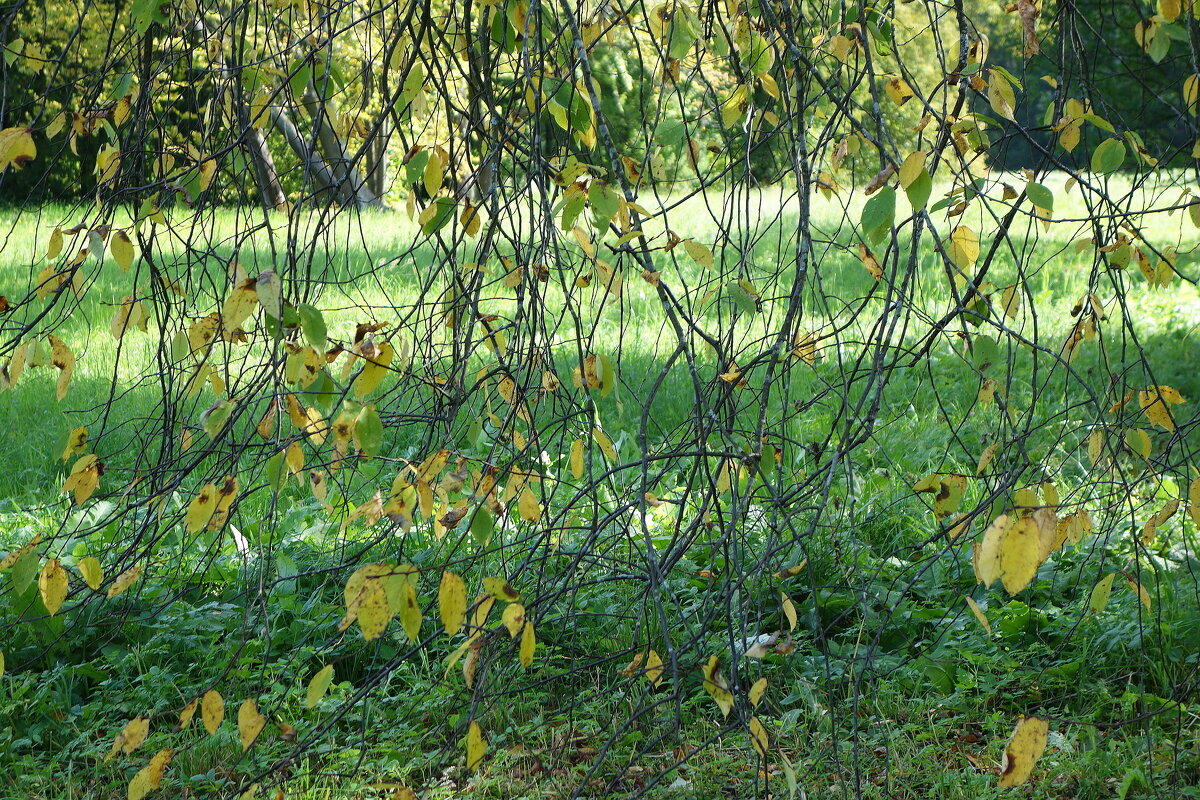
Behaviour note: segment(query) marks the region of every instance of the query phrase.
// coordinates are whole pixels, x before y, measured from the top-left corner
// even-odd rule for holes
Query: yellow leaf
[[[1046,748],[1048,737],[1048,723],[1044,720],[1034,717],[1021,717],[1018,722],[1006,746],[1000,772],[999,785],[1002,789],[1020,785],[1026,782],[1030,776],[1034,767]]]
[[[73,492],[75,505],[82,505],[95,492],[99,485],[99,477],[103,468],[95,454],[87,454],[76,460],[72,467],[71,472],[65,480],[62,488],[62,492]]]
[[[902,79],[895,78],[888,81],[885,85],[885,93],[892,102],[898,106],[901,106],[908,102],[915,94],[907,82]]]
[[[900,184],[903,189],[907,189],[920,175],[924,168],[924,164],[928,154],[922,150],[918,150],[909,154],[903,161],[899,170],[899,178]]]
[[[143,743],[149,733],[149,717],[139,716],[128,722],[116,737],[107,758],[111,758],[119,752],[130,753]]]
[[[1161,385],[1138,392],[1139,405],[1150,422],[1168,431],[1175,431],[1175,424],[1169,406],[1182,403],[1183,399],[1176,390],[1168,386]]]
[[[751,718],[748,724],[748,728],[751,742],[754,748],[761,758],[766,758],[769,745],[769,738],[766,729],[756,716]]]
[[[38,579],[38,587],[42,600],[48,611],[52,616],[56,614],[64,602],[68,592],[68,578],[65,571],[57,559],[52,558],[47,560],[42,569]]]
[[[136,299],[133,295],[126,295],[122,299],[110,325],[110,331],[114,338],[120,340],[129,330],[138,330],[146,332],[148,324],[148,317],[141,301]]]
[[[537,500],[536,496],[530,488],[526,486],[519,497],[518,506],[519,514],[522,519],[529,522],[536,522],[541,519],[542,512],[541,507]]]
[[[1125,576],[1127,583],[1132,591],[1137,595],[1140,601],[1147,611],[1150,611],[1152,607],[1151,597],[1145,587],[1127,574]]]
[[[519,651],[519,661],[523,667],[528,668],[532,665],[536,646],[536,638],[533,623],[526,620],[521,636]]]
[[[99,561],[97,558],[89,556],[80,559],[76,566],[87,585],[93,590],[97,590],[102,582],[103,576],[103,571]]]
[[[507,602],[515,602],[520,599],[520,595],[505,579],[497,577],[488,577],[483,579],[483,588],[489,593]]]
[[[995,70],[989,70],[988,93],[988,98],[991,108],[1000,116],[1015,122],[1015,110],[1016,102],[1015,93],[1012,86],[1005,77]]]
[[[1104,610],[1109,600],[1113,583],[1117,573],[1109,573],[1094,586],[1090,594],[1088,603],[1089,609],[1092,614],[1098,614]]]
[[[429,156],[423,172],[423,184],[427,194],[431,198],[437,194],[442,185],[444,172],[442,160],[439,154],[434,150],[428,150]]]
[[[265,717],[258,711],[255,701],[251,699],[246,699],[239,708],[238,715],[238,727],[243,750],[247,750],[265,727]]]
[[[36,157],[36,148],[32,135],[33,129],[26,127],[11,127],[0,130],[0,173],[11,165],[19,170]]]
[[[147,794],[160,786],[163,774],[173,755],[173,750],[168,748],[161,750],[153,756],[149,763],[138,772],[130,782],[128,786],[128,800],[142,800]]]
[[[113,233],[109,242],[109,251],[122,271],[128,271],[133,263],[135,252],[133,244],[129,236],[123,231],[118,230]]]
[[[515,638],[519,634],[523,627],[525,622],[525,609],[520,603],[511,603],[504,610],[502,614],[502,622],[510,634],[510,638]]]
[[[217,489],[215,484],[204,484],[195,498],[190,502],[185,517],[185,530],[189,533],[195,533],[204,529],[208,524],[216,510],[217,500]]]
[[[967,604],[976,618],[988,633],[991,634],[991,628],[989,620],[983,610],[975,600],[969,596],[965,597]]]
[[[664,669],[662,660],[655,650],[651,649],[646,659],[645,670],[645,674],[647,678],[654,687],[658,686],[662,680]]]
[[[423,614],[421,610],[413,583],[405,581],[402,588],[403,595],[399,612],[401,626],[410,641],[417,641],[423,620]]]
[[[1021,296],[1018,285],[1014,284],[1007,287],[1003,290],[1001,304],[1002,313],[1007,317],[1011,319],[1016,319],[1021,305]]]
[[[952,262],[961,269],[965,269],[975,264],[980,254],[980,246],[977,234],[970,228],[966,226],[958,226],[952,231],[947,252]]]
[[[439,611],[442,622],[448,636],[453,636],[460,630],[466,615],[467,601],[465,584],[461,577],[451,572],[443,571],[439,591]]]
[[[1165,22],[1170,23],[1174,22],[1180,15],[1182,11],[1182,7],[1181,0],[1158,0],[1157,4],[1158,14]]]
[[[481,764],[487,748],[487,743],[483,736],[483,732],[477,722],[473,720],[470,723],[466,739],[466,750],[467,754],[466,763],[468,771],[475,771]]]
[[[375,352],[369,357],[364,354],[363,358],[368,362],[354,381],[353,386],[355,395],[359,398],[363,398],[378,388],[387,374],[395,353],[393,347],[387,342],[380,342],[375,344]]]
[[[759,677],[751,687],[748,698],[752,706],[757,707],[761,701],[768,684],[768,679],[765,677]]]
[[[46,256],[48,260],[55,260],[61,252],[64,241],[64,237],[61,228],[56,227],[52,233],[47,246],[47,252]]]
[[[144,568],[144,563],[140,563],[121,573],[113,582],[110,586],[107,592],[107,597],[111,599],[125,592],[141,575]]]
[[[306,708],[312,708],[323,698],[331,684],[334,674],[334,670],[333,665],[326,665],[314,675],[307,686],[306,695]]]
[[[365,577],[358,586],[358,590],[347,605],[347,614],[341,625],[347,625],[347,619],[357,620],[364,639],[369,642],[381,635],[389,623],[393,613],[389,604],[384,584],[375,577]]]
[[[582,478],[584,471],[584,447],[582,439],[575,439],[572,443],[570,453],[570,467],[572,475],[577,479]]]
[[[781,592],[781,600],[783,612],[788,622],[790,632],[794,631],[797,624],[797,613],[792,600],[785,594]]]
[[[52,364],[61,371],[56,383],[56,397],[60,401],[64,398],[76,363],[75,357],[65,343],[53,335],[47,336],[51,346]]]
[[[201,699],[201,718],[204,726],[210,735],[215,734],[225,716],[225,702],[217,690],[213,689],[206,692]]]
[[[989,526],[985,532],[982,541],[974,551],[973,565],[977,580],[986,587],[990,587],[1000,575],[1001,571],[1000,562],[1000,546],[1013,520],[1007,515],[999,515]]]
[[[1034,578],[1042,560],[1041,532],[1037,523],[1033,518],[1025,517],[1015,521],[1005,534],[1000,544],[999,556],[1001,581],[1009,595],[1014,595],[1024,589]]]
[[[592,431],[593,439],[600,448],[605,457],[612,462],[616,462],[617,455],[611,439],[607,434],[597,427],[593,427]]]
[[[4,677],[3,676],[5,669],[5,662],[4,655],[3,651],[0,651],[0,677]]]
[[[474,640],[481,636],[491,609],[495,602],[495,597],[493,594],[485,593],[476,598],[475,608],[472,612],[469,627],[470,633],[469,640]]]
[[[724,716],[728,716],[733,706],[733,696],[724,677],[720,672],[720,660],[715,656],[710,656],[709,660],[702,668],[704,679],[703,685],[706,692],[714,699]]]
[[[692,239],[688,239],[681,242],[684,248],[690,258],[702,267],[709,269],[713,268],[715,262],[714,255],[709,247]]]
[[[183,731],[189,726],[193,719],[197,709],[198,699],[194,698],[180,711],[178,722],[178,730]]]
[[[222,307],[220,315],[223,335],[229,337],[238,330],[258,305],[257,293],[252,283],[248,282],[234,289],[226,300]]]

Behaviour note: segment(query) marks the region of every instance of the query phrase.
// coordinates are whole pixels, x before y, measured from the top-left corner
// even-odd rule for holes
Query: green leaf
[[[358,443],[359,448],[366,456],[373,456],[378,454],[382,448],[384,429],[382,423],[374,405],[368,405],[359,412],[354,431],[354,435]]]
[[[470,530],[473,537],[480,546],[486,546],[490,539],[494,528],[494,519],[490,511],[482,507],[479,507],[473,517],[471,523]]]
[[[592,182],[589,188],[588,197],[594,215],[593,224],[597,230],[603,231],[607,229],[610,222],[618,214],[620,207],[621,197],[619,193],[605,182],[596,180]]]
[[[1031,182],[1026,187],[1026,194],[1030,201],[1036,206],[1051,212],[1054,206],[1054,196],[1052,192],[1042,184]]]
[[[431,235],[446,225],[454,216],[455,204],[452,198],[443,196],[436,199],[434,203],[435,210],[423,224],[421,230],[424,235]]]
[[[861,224],[863,234],[871,245],[877,245],[890,233],[895,217],[895,208],[896,194],[894,189],[889,186],[884,186],[866,202],[862,211]]]
[[[166,24],[168,19],[163,10],[170,8],[170,3],[165,0],[134,0],[131,10],[134,22],[134,28],[139,36],[144,35],[152,23]]]
[[[305,338],[312,347],[319,352],[325,349],[327,342],[327,327],[321,311],[310,305],[301,303],[297,308],[301,328]]]
[[[1124,162],[1126,151],[1125,144],[1120,140],[1110,138],[1099,144],[1093,152],[1091,159],[1091,171],[1102,174],[1111,174],[1120,168]]]
[[[910,204],[915,211],[923,209],[927,203],[932,191],[932,180],[930,175],[926,169],[922,169],[919,174],[905,190]]]

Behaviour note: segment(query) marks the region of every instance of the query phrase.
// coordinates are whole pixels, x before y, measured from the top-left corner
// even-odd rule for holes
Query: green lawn
[[[808,797],[1002,797],[995,771],[1019,713],[1048,717],[1050,742],[1026,797],[1187,796],[1200,781],[1200,734],[1193,707],[1200,633],[1195,526],[1183,508],[1144,546],[1141,526],[1196,475],[1194,410],[1200,390],[1192,359],[1200,298],[1189,282],[1151,288],[1136,267],[1096,270],[1084,223],[1021,224],[988,273],[997,306],[978,328],[958,317],[930,339],[931,326],[953,308],[953,289],[927,239],[910,274],[903,239],[898,272],[877,283],[863,265],[837,197],[815,207],[812,254],[791,332],[817,341],[812,361],[774,352],[796,280],[797,202],[776,189],[728,197],[695,197],[669,212],[671,232],[713,246],[712,267],[665,243],[661,223],[647,223],[657,278],[679,301],[686,354],[655,288],[626,255],[620,300],[604,291],[572,235],[548,235],[514,214],[481,274],[468,269],[478,238],[452,249],[432,242],[400,213],[259,218],[230,210],[175,216],[158,233],[154,266],[85,262],[86,293],[28,302],[51,230],[81,221],[80,211],[54,206],[1,218],[0,291],[14,306],[0,321],[7,342],[23,324],[56,331],[79,361],[64,400],[55,401],[56,369],[36,366],[0,397],[10,456],[0,478],[0,553],[42,535],[44,548],[5,570],[0,616],[6,667],[0,691],[0,795],[95,799],[117,795],[157,750],[174,749],[162,796],[224,796],[260,783],[259,797],[386,798],[408,784],[423,798],[612,796],[713,797],[789,796],[789,770]],[[323,312],[331,344],[353,345],[358,324],[379,322],[399,356],[372,402],[385,423],[379,456],[338,461],[329,445],[304,444],[305,470],[325,470],[325,502],[295,478],[272,491],[271,458],[296,437],[281,406],[277,431],[264,440],[253,432],[273,398],[292,392],[331,419],[359,405],[337,360],[324,392],[302,392],[278,375],[279,346],[258,314],[247,323],[249,342],[214,348],[219,384],[182,392],[195,359],[171,357],[171,341],[225,301],[232,258],[250,276],[274,268],[293,295]],[[444,533],[423,513],[408,530],[343,520],[404,468],[445,447],[472,466],[536,471],[540,521],[493,513],[489,539],[466,523]],[[1052,481],[1064,510],[1088,510],[1095,531],[1052,555],[1017,596],[976,584],[969,543],[1026,487],[1050,505],[1043,483]],[[525,670],[495,608],[471,688],[438,619],[438,579],[443,568],[463,574],[474,597],[484,576],[507,576],[536,622],[538,651]],[[396,624],[367,644],[354,625],[339,633],[348,574],[371,561],[416,565],[424,622],[415,647]],[[506,333],[504,360],[477,340],[464,350],[444,315],[456,295],[452,266],[479,285],[477,313]],[[76,509],[60,491],[73,458],[58,458],[68,430],[84,425],[106,469],[95,497]],[[958,512],[982,509],[968,535],[951,538],[917,481],[954,472],[969,476]],[[228,527],[188,532],[184,515],[202,485],[234,473],[241,490]],[[1180,391],[1178,436],[1153,428],[1136,405],[1109,412],[1127,391],[1158,383]],[[1178,214],[1147,217],[1143,235],[1194,275],[1197,239]],[[97,556],[109,575],[144,558],[145,576],[117,598],[87,589],[75,567]],[[71,596],[48,618],[33,579],[44,557],[60,558],[71,577]],[[226,698],[226,721],[210,736],[199,721],[174,732],[180,708],[213,687]],[[1059,356],[1089,291],[1103,302],[1107,319],[1067,366]],[[130,292],[155,296],[148,332],[109,333],[114,310]],[[717,654],[739,702],[726,718],[704,690],[700,664]],[[731,658],[730,644],[750,635],[790,631],[794,647],[758,660]],[[118,731],[136,715],[150,715],[151,735],[135,752],[106,759]],[[604,355],[616,378],[587,393],[571,384],[584,354]],[[238,740],[237,707],[253,696],[268,726],[248,754]],[[1119,574],[1104,610],[1089,613],[1093,585],[1114,570],[1136,577],[1149,595],[1148,609]],[[467,772],[462,740],[471,719],[485,731],[489,748],[479,771]],[[675,656],[657,687],[628,665],[648,649]],[[209,441],[201,416],[224,399],[237,408],[229,430]],[[736,472],[720,490],[721,457],[767,453],[778,461]],[[1054,182],[1057,219],[1086,217],[1079,193]],[[307,709],[304,687],[319,668],[337,666],[328,695]],[[533,400],[522,419],[497,383],[511,374]],[[501,255],[548,279],[507,286]],[[1103,422],[1109,456],[1093,465],[1086,441]],[[1003,288],[1017,283],[1024,299],[1010,318],[998,307]],[[1150,461],[1122,444],[1126,430],[1146,430]],[[771,742],[760,760],[746,730],[755,715]],[[989,239],[996,225],[974,209],[959,220]],[[585,447],[583,477],[572,475],[573,441]],[[745,697],[759,676],[769,687],[756,708]],[[593,426],[613,439],[616,461],[607,458]],[[546,371],[563,385],[538,396]],[[966,596],[980,605],[991,631],[972,615]],[[998,444],[989,469],[976,468],[990,444]],[[781,592],[795,605],[794,630],[781,603]]]

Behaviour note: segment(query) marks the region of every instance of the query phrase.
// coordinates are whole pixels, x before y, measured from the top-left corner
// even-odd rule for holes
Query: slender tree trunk
[[[311,182],[316,192],[321,192],[333,188],[337,185],[337,180],[323,159],[310,148],[309,143],[299,132],[287,114],[277,106],[271,105],[269,111],[271,121],[300,161],[304,170],[305,182]]]
[[[360,207],[380,204],[379,196],[371,192],[366,182],[359,173],[350,156],[332,126],[327,103],[321,102],[314,87],[310,84],[301,101],[313,123],[318,141],[337,184],[339,196],[346,198],[342,202],[350,202]]]

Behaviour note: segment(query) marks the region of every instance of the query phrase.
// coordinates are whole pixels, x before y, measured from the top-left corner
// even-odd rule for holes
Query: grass
[[[87,554],[114,568],[135,551],[154,560],[148,578],[117,599],[92,598],[73,573],[69,605],[50,619],[11,567],[0,603],[8,672],[0,681],[2,794],[51,798],[111,796],[161,747],[177,751],[164,786],[181,796],[218,796],[256,783],[303,798],[386,797],[408,784],[425,797],[713,797],[788,796],[785,756],[808,797],[1001,797],[994,772],[1017,714],[1037,712],[1051,719],[1051,745],[1037,769],[1029,797],[1184,796],[1200,779],[1200,737],[1191,706],[1200,633],[1192,522],[1180,511],[1149,548],[1133,545],[1147,516],[1186,489],[1192,427],[1174,440],[1147,425],[1136,409],[1104,417],[1126,388],[1170,384],[1190,403],[1200,396],[1190,357],[1200,298],[1189,283],[1153,290],[1133,272],[1096,272],[1075,244],[1088,230],[1065,221],[1044,232],[1021,230],[987,277],[998,289],[1018,281],[1025,289],[1021,312],[974,329],[956,321],[916,359],[930,325],[951,307],[950,288],[933,255],[924,253],[901,302],[907,327],[882,344],[877,328],[892,302],[862,266],[832,202],[816,209],[816,249],[800,325],[821,338],[814,364],[790,359],[785,380],[768,392],[758,382],[794,276],[795,208],[782,191],[760,192],[758,222],[719,226],[698,198],[673,212],[675,234],[715,244],[716,265],[706,269],[678,249],[655,252],[654,268],[721,352],[686,333],[715,423],[696,413],[695,384],[653,286],[628,269],[620,302],[578,281],[584,266],[514,222],[510,254],[527,267],[554,265],[549,281],[507,288],[498,258],[488,262],[478,312],[535,321],[508,327],[512,352],[540,351],[543,361],[511,365],[532,394],[550,368],[569,391],[580,353],[605,354],[619,374],[613,390],[565,401],[563,389],[530,406],[530,420],[495,425],[507,406],[492,376],[494,351],[459,352],[440,314],[453,292],[446,249],[433,246],[399,215],[372,213],[322,229],[311,215],[270,232],[228,209],[161,233],[161,271],[188,286],[165,329],[113,338],[107,325],[121,296],[150,289],[150,275],[88,262],[89,290],[49,321],[79,359],[67,398],[55,404],[53,367],[36,368],[0,398],[0,418],[15,432],[1,483],[0,551],[42,534],[69,568]],[[173,401],[172,447],[163,448],[161,373],[177,385],[187,370],[155,361],[158,345],[220,305],[231,257],[250,275],[274,267],[323,310],[332,342],[352,344],[358,323],[380,320],[408,362],[373,398],[388,422],[381,457],[333,468],[328,449],[306,448],[306,468],[327,471],[328,506],[295,480],[276,494],[266,489],[269,448],[252,434],[271,394],[251,384],[270,357],[269,336],[220,353],[229,395],[248,402],[225,440],[257,443],[240,451],[206,442],[199,416],[219,399],[212,386]],[[969,482],[962,510],[1012,501],[1014,489],[1053,480],[1066,507],[1092,510],[1096,534],[1054,555],[1020,596],[976,587],[967,538],[951,541],[913,484],[930,473],[974,475],[983,448],[1001,441],[993,471]],[[339,522],[402,467],[446,446],[479,463],[536,465],[545,520],[537,526],[499,519],[486,546],[462,528],[442,537],[424,517],[407,532]],[[512,579],[536,614],[538,649],[533,670],[521,670],[507,633],[492,636],[470,688],[437,622],[437,576],[443,568]],[[416,564],[425,619],[420,647],[410,647],[397,624],[373,644],[337,631],[348,572],[369,561]],[[73,210],[51,207],[4,221],[11,232],[0,262],[0,291],[14,302],[32,289],[33,265],[52,226],[74,220]],[[760,413],[779,459],[765,488],[748,474],[731,479],[746,503],[704,507],[718,460],[686,455],[703,443],[712,452],[753,452]],[[72,510],[58,492],[67,469],[52,444],[75,426],[86,425],[107,468],[96,501]],[[202,483],[236,472],[243,492],[232,521],[246,547],[227,530],[186,532],[180,518]],[[1107,475],[1090,464],[1084,442],[1101,419],[1114,429],[1149,429],[1158,475],[1118,443]],[[698,664],[719,654],[740,698],[758,676],[769,679],[762,705],[722,715],[703,688]],[[1111,319],[1065,371],[1056,358],[1087,292],[1101,294]],[[789,628],[780,591],[796,606],[795,651],[754,660],[730,658],[731,639]],[[175,733],[178,709],[212,687],[226,695],[227,722],[211,737],[198,722]],[[1152,595],[1147,610],[1120,577],[1104,611],[1086,613],[1095,580],[1117,569],[1137,577]],[[680,660],[658,688],[627,668],[635,653],[668,652],[667,631]],[[105,759],[116,732],[136,714],[151,714],[152,736],[134,755]],[[271,724],[247,756],[233,724],[238,704],[251,695]],[[1195,255],[1176,218],[1148,217],[1145,236],[1178,252],[1185,272]],[[122,506],[121,489],[156,471],[171,475],[159,506]],[[469,719],[481,724],[490,746],[480,771],[467,772],[461,739]],[[878,351],[892,363],[869,431],[859,402],[878,388],[868,359]],[[309,710],[305,683],[326,662],[338,668],[329,695]],[[753,713],[767,726],[772,748],[757,760],[745,727]],[[731,361],[750,368],[751,386],[739,390],[716,377]],[[480,387],[447,406],[438,382],[455,377]],[[588,442],[584,480],[571,478],[568,453],[575,438]],[[1060,218],[1083,216],[1079,199],[1054,182]],[[34,300],[4,318],[6,336],[46,306]],[[614,439],[619,461],[611,465],[588,432],[599,425]],[[730,285],[750,280],[763,305],[752,314]],[[667,565],[656,595],[647,592],[646,561]],[[664,503],[643,516],[631,499],[648,490]],[[301,399],[335,417],[340,404],[310,392]],[[510,437],[513,424],[539,445],[523,454]],[[999,403],[979,400],[984,379],[996,380]],[[962,598],[978,601],[992,630],[985,632]],[[771,573],[804,560],[804,570],[779,580]],[[641,476],[642,436],[653,459]],[[176,438],[186,428],[195,436],[189,451]],[[985,217],[959,221],[987,232]]]

